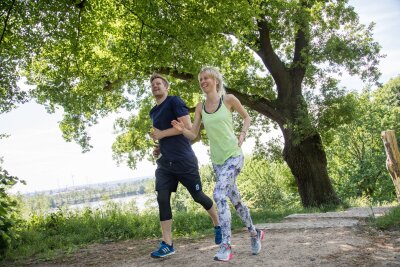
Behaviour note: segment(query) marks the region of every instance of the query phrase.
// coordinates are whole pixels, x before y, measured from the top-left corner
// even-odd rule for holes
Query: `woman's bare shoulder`
[[[224,98],[225,103],[233,104],[234,103],[238,101],[238,100],[235,95],[231,94],[226,94],[225,93]]]

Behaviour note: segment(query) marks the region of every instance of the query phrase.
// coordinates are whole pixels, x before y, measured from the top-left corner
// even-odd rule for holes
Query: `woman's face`
[[[201,88],[204,93],[207,93],[212,91],[213,90],[217,90],[217,82],[215,78],[209,74],[205,73],[201,73],[200,75],[199,82]]]

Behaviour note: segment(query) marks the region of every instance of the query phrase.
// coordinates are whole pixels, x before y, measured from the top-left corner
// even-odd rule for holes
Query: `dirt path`
[[[232,244],[234,257],[227,265],[234,266],[355,266],[400,266],[400,231],[383,232],[372,229],[365,225],[364,220],[373,213],[378,216],[387,210],[381,208],[365,209],[352,209],[344,212],[315,214],[295,214],[287,217],[282,223],[268,224],[259,224],[258,226],[266,231],[266,239],[263,243],[263,248],[259,255],[253,256],[250,252],[250,242],[248,234],[244,229],[233,234]],[[24,266],[101,266],[114,267],[127,266],[220,266],[227,263],[216,262],[212,259],[218,249],[211,237],[193,242],[189,240],[180,240],[175,242],[176,253],[165,259],[158,260],[148,257],[157,244],[156,240],[135,241],[131,240],[116,243],[92,245],[64,258],[50,262],[34,263],[25,263]]]

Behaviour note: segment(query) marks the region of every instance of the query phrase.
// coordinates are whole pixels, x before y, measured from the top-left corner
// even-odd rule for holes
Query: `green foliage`
[[[33,215],[21,225],[20,237],[12,242],[12,247],[6,254],[5,260],[13,261],[31,257],[44,258],[54,258],[62,252],[70,252],[89,243],[101,243],[129,239],[159,238],[161,234],[157,210],[148,210],[140,215],[128,205],[118,205],[112,202],[103,209],[87,209],[80,211],[74,211],[62,209],[50,214]],[[207,213],[202,208],[197,211],[182,212],[178,211],[174,212],[173,236],[176,240],[182,237],[199,238],[197,237],[211,236],[213,232],[212,222]],[[296,209],[289,209],[285,208],[270,210],[263,209],[251,211],[254,223],[266,222],[274,222],[293,212],[300,211]],[[233,211],[233,229],[241,229],[244,225]]]
[[[313,118],[313,123],[324,137],[324,141],[327,145],[331,141],[335,134],[335,129],[344,124],[348,124],[357,117],[356,104],[357,106],[357,96],[353,93],[348,93],[348,91],[344,89],[338,89],[337,86],[338,81],[332,79],[321,85],[321,95],[313,94],[307,90],[306,97],[310,104]]]
[[[24,183],[24,181],[18,179],[17,177],[9,175],[9,173],[0,165],[0,258],[2,258],[6,252],[9,248],[12,240],[18,237],[18,225],[20,222],[20,220],[17,208],[17,201],[13,197],[9,195],[7,191],[18,182]],[[0,157],[0,164],[3,162]]]
[[[397,77],[375,91],[365,91],[359,96],[353,94],[356,100],[354,106],[356,117],[351,122],[343,124],[335,130],[327,133],[328,142],[326,147],[329,164],[329,170],[334,184],[337,189],[338,193],[343,199],[358,198],[367,198],[370,202],[375,203],[391,202],[395,197],[395,190],[389,174],[385,166],[386,156],[383,144],[381,138],[381,132],[390,129],[395,131],[399,140],[400,128],[398,123],[400,120],[400,106],[396,104],[399,98],[400,92],[400,77]]]
[[[0,27],[0,110],[0,114],[7,112],[16,107],[17,104],[26,102],[29,98],[28,93],[20,89],[17,84],[20,78],[20,70],[25,65],[25,61],[29,56],[30,45],[24,41],[23,35],[31,35],[34,39],[33,29],[27,28],[25,32],[22,25],[29,24],[29,16],[23,12],[25,12],[25,6],[22,1],[5,0],[0,3],[0,18],[3,23]]]
[[[286,164],[281,162],[274,162],[262,161],[254,159],[247,159],[245,165],[237,180],[238,187],[243,199],[245,199],[246,203],[249,207],[260,208],[264,207],[275,208],[283,206],[290,207],[297,205],[299,205],[300,201],[294,178]]]
[[[131,167],[134,168],[139,159],[142,159],[153,149],[154,143],[149,134],[152,126],[149,117],[148,112],[150,109],[151,104],[148,98],[142,101],[142,108],[137,115],[133,115],[128,119],[119,118],[114,125],[115,131],[119,134],[116,140],[112,146],[114,153],[113,158],[117,160],[118,163],[125,162]],[[152,158],[148,158],[154,160]]]
[[[275,209],[283,206],[288,207],[298,207],[300,202],[294,178],[286,164],[282,162],[271,162],[254,158],[245,159],[245,164],[241,172],[237,178],[237,184],[243,201],[252,209],[262,209],[266,207],[269,209]],[[179,186],[177,193],[172,196],[172,206],[175,211],[199,211],[203,208],[193,201],[189,193],[183,186]],[[210,165],[205,165],[200,169],[200,173],[205,194],[212,198],[215,185],[215,175]]]
[[[266,141],[261,140],[261,138],[257,137],[255,139],[255,146],[253,150],[253,159],[262,161],[263,160],[267,161],[266,165],[268,162],[283,163],[282,152],[283,148],[283,144],[281,139],[276,137],[277,138],[272,138]]]
[[[361,25],[353,8],[344,0],[332,2],[316,1],[308,3],[306,7],[298,1],[214,1],[210,2],[186,1],[118,1],[106,0],[84,1],[32,1],[28,3],[18,1],[4,0],[0,6],[2,19],[0,45],[1,70],[0,101],[5,101],[4,110],[24,99],[24,92],[19,92],[16,82],[19,76],[26,76],[30,84],[37,86],[29,92],[52,113],[58,106],[63,108],[65,115],[60,125],[65,140],[78,142],[86,152],[90,147],[90,137],[85,130],[100,118],[119,109],[140,109],[140,115],[123,124],[121,135],[114,147],[115,157],[134,166],[136,157],[142,158],[149,154],[150,143],[145,141],[149,125],[142,114],[149,114],[149,93],[147,80],[152,72],[158,71],[171,76],[171,94],[178,94],[192,107],[201,98],[196,79],[200,67],[204,65],[218,65],[224,74],[228,87],[242,93],[251,101],[277,100],[276,81],[267,72],[264,58],[259,57],[266,45],[260,37],[259,21],[268,21],[269,36],[273,51],[266,56],[279,59],[285,69],[305,68],[304,88],[313,89],[326,84],[336,87],[331,76],[342,66],[352,74],[358,74],[365,80],[375,81],[378,76],[379,45],[372,39],[372,26]],[[299,30],[305,33],[309,45],[301,51],[302,61],[294,62],[295,40]],[[266,125],[271,121],[260,117],[259,124]],[[249,108],[257,111],[254,116],[261,111],[250,104]],[[278,108],[271,103],[264,102],[273,109]],[[307,113],[304,122],[309,123]],[[139,152],[131,154],[135,149]]]
[[[372,225],[382,230],[400,230],[400,205],[396,207],[392,208],[388,213],[380,217],[374,218],[376,219],[372,221]]]
[[[158,218],[158,214],[150,211],[139,215],[135,207],[130,204],[122,205],[110,202],[104,209],[87,209],[74,211],[63,209],[51,214],[44,214],[32,215],[21,228],[20,238],[12,243],[12,248],[6,256],[10,259],[21,257],[21,256],[28,257],[38,254],[42,254],[55,253],[60,250],[67,250],[78,247],[81,245],[96,242],[102,242],[132,238],[142,238],[151,237],[160,233]],[[25,253],[20,256],[19,253]]]

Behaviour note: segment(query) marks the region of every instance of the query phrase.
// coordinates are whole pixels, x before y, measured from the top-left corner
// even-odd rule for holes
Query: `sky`
[[[111,146],[115,138],[113,131],[113,122],[121,114],[113,114],[103,119],[89,130],[93,147],[89,152],[83,154],[79,145],[73,142],[68,143],[63,139],[58,123],[62,118],[62,113],[48,114],[43,106],[31,101],[8,113],[0,115],[0,133],[6,133],[10,135],[7,139],[0,139],[0,156],[4,161],[2,165],[10,174],[26,181],[27,185],[18,184],[10,191],[23,193],[65,188],[73,186],[128,179],[135,179],[145,176],[153,176],[156,167],[150,162],[145,161],[138,164],[137,169],[133,170],[122,164],[118,166],[112,158]],[[400,40],[398,36],[400,32],[400,0],[384,0],[378,1],[350,0],[350,5],[354,6],[362,24],[368,24],[372,21],[376,22],[374,33],[374,39],[379,42],[382,47],[382,53],[386,54],[386,58],[381,59],[380,67],[382,74],[380,81],[384,83],[400,74]],[[207,148],[197,142],[193,147],[201,165],[208,163]],[[341,85],[354,89],[363,87],[362,81],[344,74]],[[250,140],[244,144],[245,152],[250,152],[253,144]]]

